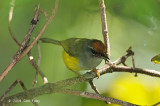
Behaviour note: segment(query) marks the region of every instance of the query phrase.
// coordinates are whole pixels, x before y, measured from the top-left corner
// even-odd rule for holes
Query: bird
[[[96,39],[78,38],[71,38],[64,40],[60,41],[48,38],[41,38],[42,43],[49,43],[61,46],[64,50],[63,51],[63,58],[64,62],[68,69],[76,73],[77,75],[77,71],[86,70],[91,70],[96,72],[98,79],[100,75],[96,68],[102,61],[104,59],[108,61],[109,61],[109,59],[106,54],[106,48],[102,41]]]

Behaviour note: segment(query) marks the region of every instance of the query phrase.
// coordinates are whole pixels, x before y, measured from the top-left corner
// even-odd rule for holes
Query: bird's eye
[[[96,55],[97,53],[95,50],[91,49],[92,54]]]

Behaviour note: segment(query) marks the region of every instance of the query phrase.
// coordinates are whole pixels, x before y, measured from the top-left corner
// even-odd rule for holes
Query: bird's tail
[[[60,41],[48,38],[40,38],[40,40],[44,43],[51,43],[57,45],[61,45]]]

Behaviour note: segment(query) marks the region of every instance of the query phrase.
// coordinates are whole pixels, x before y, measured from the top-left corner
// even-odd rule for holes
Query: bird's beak
[[[110,58],[108,57],[107,57],[106,53],[104,53],[100,56],[104,57],[102,58],[109,62]]]

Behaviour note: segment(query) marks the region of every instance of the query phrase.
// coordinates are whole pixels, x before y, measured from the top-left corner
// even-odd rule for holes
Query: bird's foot
[[[100,76],[100,74],[96,68],[95,68],[90,71],[96,72],[97,78],[101,77]]]

